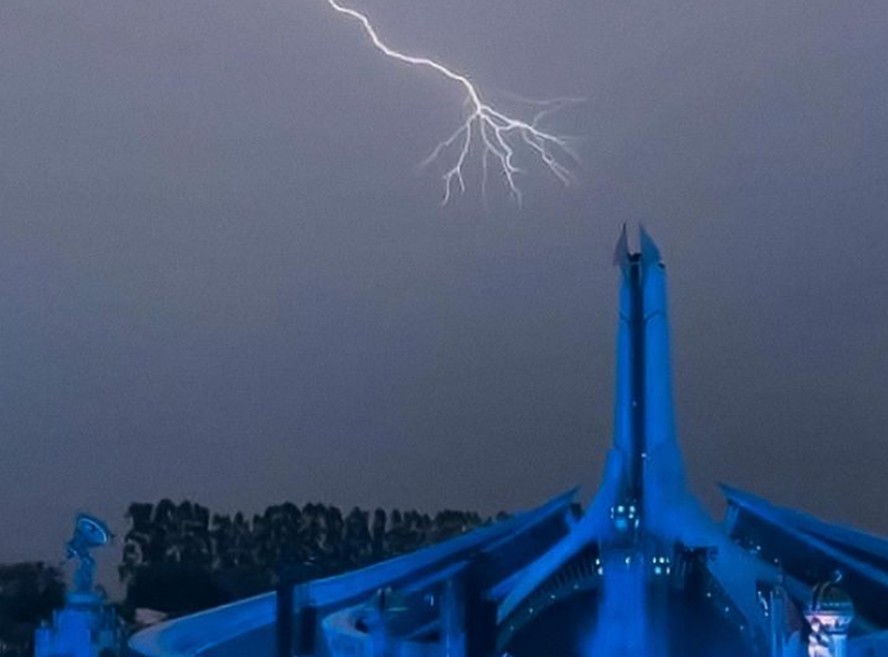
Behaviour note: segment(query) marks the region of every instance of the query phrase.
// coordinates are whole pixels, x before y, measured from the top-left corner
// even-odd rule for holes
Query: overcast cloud
[[[284,499],[368,506],[461,507],[487,512],[531,506],[577,483],[595,487],[610,438],[617,274],[609,263],[620,223],[644,223],[661,244],[670,274],[678,423],[692,486],[715,513],[720,479],[824,516],[888,534],[885,511],[888,413],[888,212],[888,5],[882,0],[691,0],[666,2],[502,0],[358,0],[393,46],[439,58],[470,75],[495,98],[581,96],[589,100],[552,118],[547,127],[581,137],[577,186],[565,188],[532,164],[523,178],[525,205],[517,209],[499,187],[484,205],[475,188],[443,209],[438,174],[416,166],[461,119],[459,88],[379,56],[357,27],[318,0],[192,0],[90,1],[5,0],[0,6],[0,373],[0,560],[59,557],[76,509],[99,512],[121,533],[129,501],[188,497],[220,510],[257,510]]]

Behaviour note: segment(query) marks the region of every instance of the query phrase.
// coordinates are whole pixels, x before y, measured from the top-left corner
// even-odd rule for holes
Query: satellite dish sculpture
[[[66,555],[68,559],[78,559],[79,563],[74,578],[74,587],[76,592],[87,593],[93,591],[95,571],[95,560],[90,552],[94,549],[110,543],[112,535],[106,524],[101,520],[88,514],[81,513],[76,517],[74,535],[66,544]]]
[[[112,535],[107,525],[101,520],[89,514],[81,513],[76,518],[73,536],[66,544],[66,556],[68,560],[75,559],[79,561],[74,576],[73,589],[67,593],[65,607],[54,611],[51,623],[45,623],[35,631],[34,644],[34,657],[93,657],[100,655],[120,656],[124,636],[123,627],[112,605],[107,604],[104,594],[95,588],[96,562],[91,552],[95,549],[111,543]]]

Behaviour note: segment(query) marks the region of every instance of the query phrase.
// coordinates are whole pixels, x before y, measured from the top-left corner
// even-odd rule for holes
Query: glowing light
[[[520,147],[534,155],[556,178],[566,185],[574,179],[564,160],[579,161],[578,157],[565,138],[542,129],[539,124],[547,116],[570,103],[579,102],[580,99],[567,98],[535,103],[543,108],[530,120],[526,121],[510,116],[484,101],[478,87],[466,76],[433,59],[406,54],[391,47],[383,41],[365,14],[340,4],[339,0],[325,0],[332,9],[359,22],[375,48],[388,57],[413,66],[429,68],[463,88],[468,113],[461,125],[446,139],[440,142],[422,164],[426,165],[442,160],[448,153],[454,153],[452,164],[445,166],[443,204],[448,204],[454,188],[463,194],[466,190],[464,172],[470,158],[477,153],[482,167],[482,193],[486,193],[489,160],[493,161],[502,174],[511,196],[520,204],[522,196],[515,177],[522,172],[516,161],[516,149]]]

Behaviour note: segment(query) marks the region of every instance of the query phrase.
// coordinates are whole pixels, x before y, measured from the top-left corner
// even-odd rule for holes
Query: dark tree
[[[324,509],[323,505],[312,503],[307,503],[302,510],[302,523],[300,533],[304,546],[306,550],[308,559],[320,561],[322,557],[322,545],[324,533]]]
[[[131,525],[125,536],[120,575],[128,590],[123,612],[130,613],[137,607],[148,607],[175,616],[270,590],[283,575],[292,582],[335,574],[406,553],[461,534],[487,522],[477,514],[445,510],[432,517],[413,510],[402,513],[396,509],[389,515],[381,508],[372,514],[355,506],[345,518],[337,507],[308,502],[302,509],[289,502],[271,506],[249,518],[239,511],[233,515],[211,514],[207,508],[187,500],[177,504],[166,498],[155,504],[130,504],[126,515]]]
[[[31,655],[34,631],[42,621],[51,619],[53,610],[61,607],[64,603],[65,587],[61,571],[56,567],[48,566],[42,562],[27,562],[0,566],[0,641],[8,647],[10,654]]]
[[[345,520],[345,529],[342,541],[344,545],[344,562],[352,569],[369,563],[372,550],[371,539],[368,524],[368,514],[355,506]]]
[[[142,567],[138,569],[127,587],[126,606],[131,610],[142,607],[160,611],[171,616],[176,616],[198,611],[223,604],[233,599],[217,581],[209,569],[196,565],[176,563],[166,563]]]
[[[372,556],[374,560],[378,560],[383,557],[385,548],[385,537],[387,516],[385,510],[377,508],[374,513],[371,529],[371,534]]]
[[[324,534],[321,558],[325,568],[332,572],[339,572],[348,561],[347,548],[344,544],[344,533],[346,529],[341,511],[336,506],[330,506],[325,508],[324,519]]]

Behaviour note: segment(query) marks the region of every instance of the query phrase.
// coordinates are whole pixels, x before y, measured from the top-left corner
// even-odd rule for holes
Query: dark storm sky
[[[378,55],[356,27],[318,0],[4,0],[0,10],[0,560],[57,557],[78,508],[100,513],[120,532],[129,501],[189,497],[219,510],[257,510],[278,501],[492,510],[524,508],[577,483],[595,487],[610,438],[617,273],[609,263],[620,223],[644,222],[658,240],[669,264],[679,430],[693,489],[716,511],[720,479],[822,515],[886,533],[888,390],[888,5],[882,0],[687,0],[683,1],[365,0],[360,3],[392,45],[445,60],[499,96],[585,96],[589,101],[553,118],[548,127],[581,136],[577,186],[565,189],[530,164],[520,210],[494,189],[485,207],[475,191],[441,209],[439,178],[415,166],[460,119],[460,89]]]

